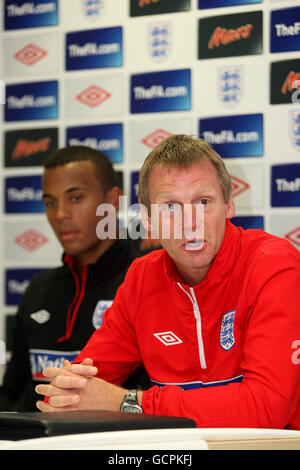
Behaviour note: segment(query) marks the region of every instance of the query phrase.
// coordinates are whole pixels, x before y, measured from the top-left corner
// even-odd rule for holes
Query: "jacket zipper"
[[[198,343],[198,348],[199,354],[200,364],[203,369],[207,369],[206,363],[204,349],[202,333],[201,318],[201,316],[199,308],[196,297],[194,291],[194,290],[191,286],[190,291],[191,292],[187,292],[182,286],[179,282],[178,285],[188,297],[192,303],[194,316],[196,320],[196,327]]]

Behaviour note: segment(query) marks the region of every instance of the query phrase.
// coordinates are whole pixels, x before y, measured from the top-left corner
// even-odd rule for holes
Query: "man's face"
[[[231,196],[226,204],[223,195],[216,171],[213,165],[209,163],[196,163],[187,168],[172,167],[169,171],[166,166],[160,164],[154,167],[149,177],[149,190],[150,204],[159,204],[159,235],[160,242],[175,263],[180,273],[189,284],[197,284],[202,280],[209,269],[222,243],[225,231],[226,218],[234,216],[234,204]],[[181,236],[178,238],[178,229],[175,236],[174,228],[172,224],[174,218],[178,212],[178,207],[182,209],[182,227]],[[162,230],[167,214],[171,220],[170,238],[162,238]],[[202,225],[198,231],[204,235],[195,236],[191,232],[196,233],[196,215],[197,209],[203,216]],[[184,216],[184,205],[189,205],[192,216],[188,218]]]
[[[100,219],[96,215],[96,210],[97,206],[103,203],[113,202],[110,197],[112,190],[105,194],[100,182],[95,175],[95,170],[92,162],[88,161],[77,161],[45,170],[42,180],[43,194],[47,218],[59,241],[67,254],[74,256],[80,264],[95,262],[98,258],[111,242],[110,240],[99,240],[96,233],[96,226]]]

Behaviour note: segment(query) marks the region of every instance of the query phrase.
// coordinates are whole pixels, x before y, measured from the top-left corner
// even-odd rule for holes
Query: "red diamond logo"
[[[86,89],[76,96],[76,99],[86,105],[93,108],[98,106],[111,97],[111,94],[105,90],[96,85],[92,85]]]
[[[33,65],[42,59],[47,55],[47,51],[38,46],[37,46],[33,44],[29,44],[26,46],[15,54],[14,53],[14,58],[19,61],[29,66]]]
[[[298,227],[285,235],[285,239],[286,238],[293,243],[299,246],[300,246],[300,227]]]
[[[166,346],[174,345],[182,343],[182,340],[175,335],[172,331],[168,331],[164,332],[158,333],[153,333],[154,336]]]
[[[14,240],[16,244],[20,246],[22,248],[30,252],[34,252],[42,246],[46,244],[49,240],[46,236],[39,232],[33,229],[29,229],[16,237]]]
[[[229,175],[231,176],[232,188],[232,193],[233,197],[237,197],[236,196],[251,187],[250,186],[250,185],[236,177],[237,176]]]
[[[157,130],[147,136],[143,139],[142,138],[142,143],[147,146],[153,149],[162,141],[168,137],[172,135],[168,132],[162,129],[157,129]]]

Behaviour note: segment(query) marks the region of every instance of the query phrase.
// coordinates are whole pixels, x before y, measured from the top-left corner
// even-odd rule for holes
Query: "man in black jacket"
[[[44,380],[42,373],[43,368],[51,365],[62,366],[65,359],[72,362],[93,332],[101,325],[103,312],[111,304],[117,290],[122,281],[131,262],[138,255],[130,240],[101,236],[98,229],[104,221],[104,216],[96,216],[97,208],[102,204],[109,204],[117,212],[121,192],[111,163],[102,153],[87,147],[73,146],[58,150],[47,159],[42,179],[43,197],[47,218],[64,250],[62,266],[40,272],[32,280],[20,304],[16,317],[12,357],[8,365],[0,391],[0,410],[36,411],[36,403],[38,396],[34,390],[35,386]],[[130,379],[130,385],[145,388],[149,386],[146,371],[142,370]]]

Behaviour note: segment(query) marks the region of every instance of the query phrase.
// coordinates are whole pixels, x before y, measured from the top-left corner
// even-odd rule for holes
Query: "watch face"
[[[126,405],[122,407],[122,411],[124,412],[135,413],[141,414],[142,412],[142,411],[141,407],[137,406],[134,406]]]

